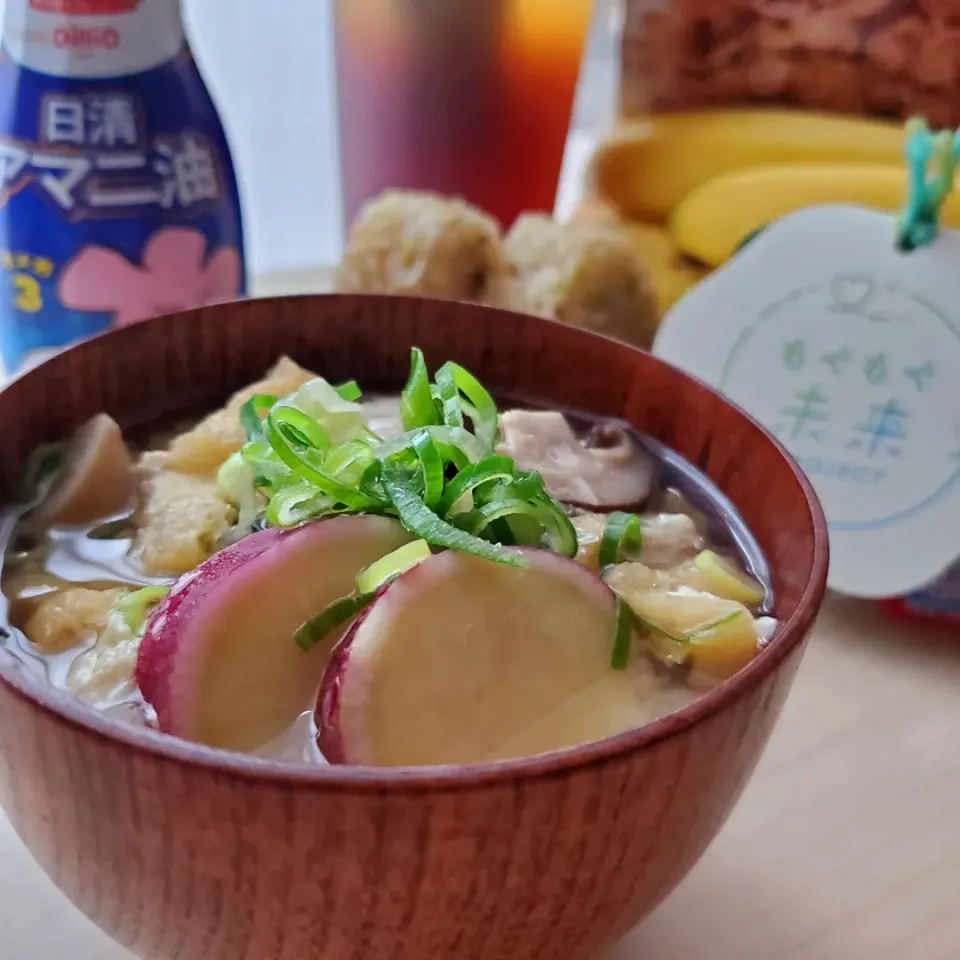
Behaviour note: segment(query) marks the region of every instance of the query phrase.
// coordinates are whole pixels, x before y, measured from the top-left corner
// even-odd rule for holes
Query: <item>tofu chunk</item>
[[[110,610],[115,602],[128,591],[122,588],[103,590],[96,590],[80,587],[72,587],[44,594],[39,600],[23,626],[23,631],[31,642],[44,654],[54,654],[94,641],[106,623]]]
[[[223,408],[207,416],[191,429],[173,439],[166,450],[146,452],[141,459],[141,464],[148,469],[163,469],[213,480],[219,468],[229,456],[240,449],[246,439],[240,420],[240,409],[255,393],[282,396],[293,392],[316,375],[283,356],[263,379],[246,387],[234,395]]]
[[[504,273],[500,247],[500,226],[490,216],[460,200],[428,192],[408,191],[390,191],[371,200],[360,212],[350,232],[337,279],[337,289],[344,292],[390,293],[475,301],[485,299]]]
[[[143,501],[137,516],[138,529],[134,543],[134,552],[149,575],[176,576],[194,569],[214,552],[218,538],[227,531],[237,518],[235,508],[229,504],[215,482],[172,471],[160,471],[147,475],[143,484]]]
[[[543,214],[525,214],[519,218],[506,237],[503,246],[505,260],[514,277],[511,287],[511,307],[613,337],[641,347],[650,346],[659,322],[659,307],[647,270],[627,237],[614,225],[598,222],[577,222],[562,224]]]

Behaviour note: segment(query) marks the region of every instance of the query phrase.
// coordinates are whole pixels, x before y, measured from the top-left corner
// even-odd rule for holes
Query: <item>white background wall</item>
[[[184,14],[196,56],[226,125],[240,179],[248,239],[247,249],[252,271],[256,273],[334,262],[339,253],[340,223],[333,52],[332,0],[183,0]]]

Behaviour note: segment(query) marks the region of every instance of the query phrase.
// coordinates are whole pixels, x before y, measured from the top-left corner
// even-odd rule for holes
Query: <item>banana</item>
[[[892,212],[900,211],[906,198],[907,176],[905,167],[877,164],[788,164],[747,169],[716,177],[693,192],[675,208],[670,220],[670,231],[677,246],[684,254],[714,268],[729,259],[750,233],[783,216],[809,206],[836,203],[850,204]],[[941,209],[940,222],[946,226],[960,226],[960,194],[951,193]]]
[[[685,260],[681,255],[668,231],[659,226],[640,222],[630,222],[621,225],[646,265],[657,298],[661,316],[688,290],[699,282],[709,271]]]
[[[613,208],[593,197],[582,200],[571,216],[571,220],[601,222],[616,225],[630,240],[646,268],[656,295],[661,316],[689,289],[697,283],[710,271],[685,259],[677,248],[671,234],[663,226],[636,221],[628,221],[621,218]]]
[[[592,181],[598,196],[632,218],[661,221],[692,191],[717,175],[748,167],[777,163],[838,162],[871,162],[896,164],[903,160],[904,129],[897,123],[800,111],[745,109],[662,115],[628,123],[600,146],[592,161]]]

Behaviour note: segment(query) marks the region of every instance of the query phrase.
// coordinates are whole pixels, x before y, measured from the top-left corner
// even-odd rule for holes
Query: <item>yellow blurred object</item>
[[[668,230],[660,225],[623,219],[611,205],[594,197],[590,197],[581,202],[574,210],[571,219],[577,222],[595,222],[615,224],[630,240],[646,267],[650,281],[657,299],[661,316],[688,290],[706,276],[709,270],[683,257]]]
[[[719,266],[735,253],[739,245],[754,231],[786,215],[809,206],[836,203],[846,203],[894,213],[901,209],[906,199],[907,176],[906,167],[880,164],[793,164],[752,168],[719,176],[701,186],[676,207],[670,219],[670,231],[677,246],[686,254],[711,266]],[[960,194],[951,193],[941,209],[941,224],[951,227],[960,226]]]
[[[629,222],[621,225],[647,267],[649,277],[658,301],[661,316],[685,293],[708,274],[709,270],[684,258],[678,249],[671,234],[664,228],[656,225],[639,222]]]
[[[714,595],[742,603],[747,606],[757,606],[763,602],[766,592],[759,583],[743,571],[730,559],[723,557],[708,549],[700,552],[694,560],[694,567],[702,576],[707,585],[706,589]]]
[[[601,199],[608,201],[630,217],[661,221],[692,191],[718,175],[754,166],[776,163],[901,163],[905,141],[902,126],[892,122],[830,115],[806,111],[743,109],[661,115],[627,124],[599,147],[593,163],[594,187]]]

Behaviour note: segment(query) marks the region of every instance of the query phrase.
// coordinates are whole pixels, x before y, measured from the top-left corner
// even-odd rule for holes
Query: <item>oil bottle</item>
[[[0,359],[6,375],[14,374],[78,339],[167,312],[244,295],[246,288],[241,216],[236,179],[223,127],[185,36],[179,0],[6,0],[0,59]]]

